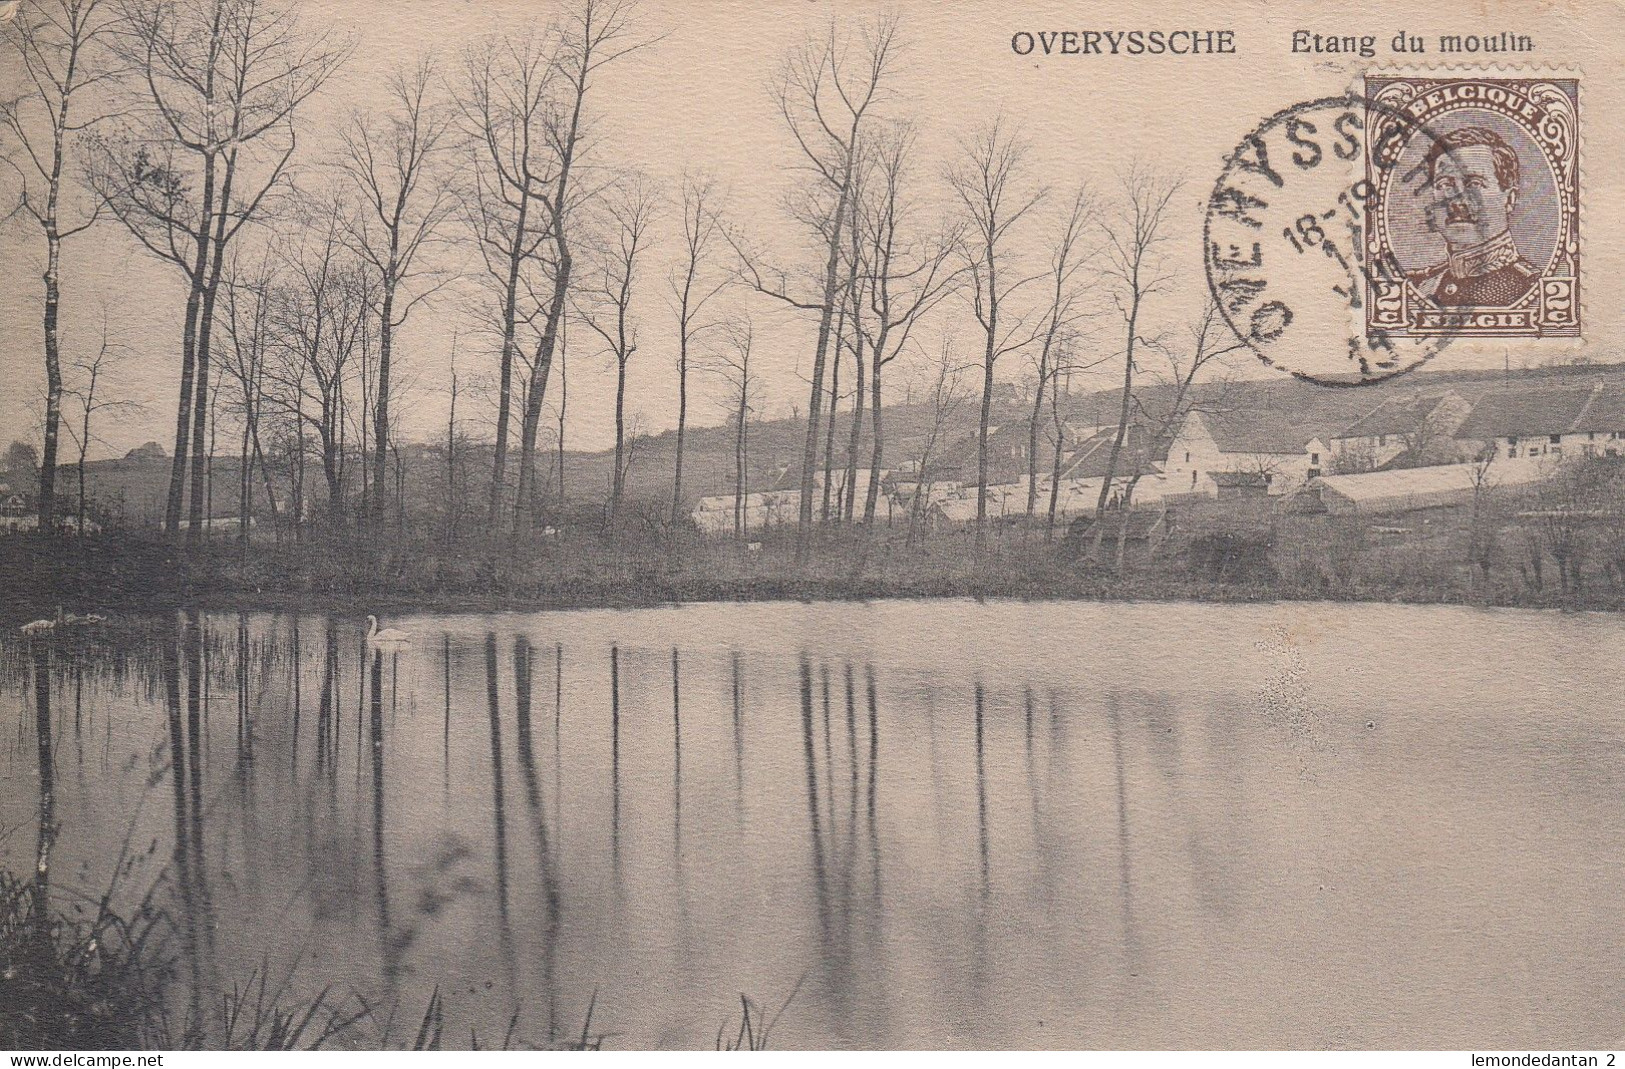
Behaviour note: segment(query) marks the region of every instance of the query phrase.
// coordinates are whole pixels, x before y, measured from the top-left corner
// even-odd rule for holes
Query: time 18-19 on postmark
[[[1578,84],[1575,79],[1451,76],[1366,76],[1364,91],[1304,102],[1276,113],[1247,134],[1230,153],[1208,201],[1204,246],[1207,279],[1221,313],[1238,336],[1266,362],[1305,378],[1332,384],[1371,383],[1416,366],[1458,338],[1571,337],[1580,334]]]

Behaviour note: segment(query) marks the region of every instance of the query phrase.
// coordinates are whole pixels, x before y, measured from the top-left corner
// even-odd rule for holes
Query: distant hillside
[[[1204,402],[1247,419],[1268,412],[1300,413],[1332,429],[1347,426],[1389,398],[1451,388],[1472,403],[1488,391],[1519,385],[1553,385],[1625,380],[1625,364],[1592,364],[1506,371],[1485,370],[1418,371],[1367,386],[1331,387],[1289,378],[1202,385],[1197,392]],[[171,463],[161,452],[147,446],[128,457],[89,462],[86,488],[102,514],[136,526],[157,523],[162,514]],[[698,426],[687,432],[684,487],[688,507],[700,496],[733,492],[734,434],[729,426]],[[403,445],[405,495],[409,513],[426,518],[442,514],[451,493],[443,447],[435,442]],[[776,419],[751,424],[749,456],[752,485],[759,485],[798,465],[805,434],[804,420]],[[638,439],[633,446],[627,493],[634,501],[669,505],[677,435],[670,431]],[[605,500],[611,480],[613,451],[566,452],[566,489],[573,506],[593,507]],[[885,410],[889,466],[904,462],[931,427],[932,413],[929,404],[889,405]],[[489,445],[473,444],[461,449],[455,495],[469,517],[481,516],[492,456]],[[1115,425],[1121,392],[1113,389],[1063,398],[1063,415],[1074,429]],[[236,456],[221,456],[214,459],[211,516],[225,518],[237,515],[239,470]],[[977,398],[967,396],[939,437],[940,447],[966,449],[976,430]],[[1029,409],[1007,394],[994,407],[994,424],[1025,423]],[[842,410],[834,424],[837,466],[844,463],[851,427],[851,409]],[[315,505],[327,500],[319,464],[307,462],[305,495]],[[540,461],[546,483],[543,494],[553,500],[556,455],[548,451]],[[359,497],[361,469],[353,456],[347,466],[347,493]],[[73,467],[64,466],[59,491],[73,499],[77,492]],[[289,474],[279,468],[273,478],[284,503],[289,493]],[[859,445],[860,465],[867,466],[870,445],[866,418]],[[264,490],[256,471],[256,513],[265,515]],[[1141,403],[1156,410],[1158,390],[1143,393]],[[510,474],[517,472],[517,458],[510,457]]]

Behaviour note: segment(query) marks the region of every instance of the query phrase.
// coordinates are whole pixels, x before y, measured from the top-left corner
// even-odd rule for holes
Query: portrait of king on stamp
[[[1390,336],[1573,337],[1581,333],[1579,257],[1579,95],[1577,78],[1366,77],[1368,109],[1367,178],[1373,191],[1367,240],[1366,325],[1369,333]]]

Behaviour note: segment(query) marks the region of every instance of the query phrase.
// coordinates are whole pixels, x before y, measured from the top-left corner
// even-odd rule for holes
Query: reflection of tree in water
[[[820,949],[813,983],[819,1000],[832,1008],[832,1024],[851,1029],[854,1035],[874,1034],[875,1018],[885,1015],[886,1000],[880,992],[864,989],[874,979],[863,965],[884,956],[879,880],[879,853],[876,791],[879,748],[878,709],[873,667],[865,666],[863,709],[869,735],[861,737],[856,667],[843,663],[839,684],[833,682],[829,664],[820,664],[816,684],[811,660],[804,652],[799,659],[801,727],[815,911]],[[844,717],[843,746],[836,746],[833,720]],[[838,699],[843,707],[839,714],[833,707]]]

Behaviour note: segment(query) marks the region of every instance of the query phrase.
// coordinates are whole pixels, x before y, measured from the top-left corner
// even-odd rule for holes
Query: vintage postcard
[[[1453,1051],[1484,1065],[1609,1065],[1625,1039],[1625,762],[1625,10],[1613,0],[1514,2],[811,0],[0,0],[0,967],[0,1046],[17,1064],[86,1065],[70,1052],[415,1051],[969,1049]]]

